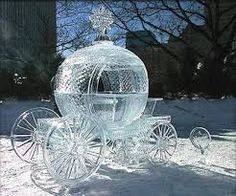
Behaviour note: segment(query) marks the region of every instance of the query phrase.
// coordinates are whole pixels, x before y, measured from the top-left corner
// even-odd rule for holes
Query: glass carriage
[[[97,171],[102,163],[119,160],[120,163],[127,166],[134,165],[138,165],[143,161],[147,160],[154,164],[167,161],[173,154],[176,148],[177,142],[177,135],[175,129],[170,122],[172,117],[154,115],[155,104],[158,99],[148,99],[148,76],[145,65],[140,58],[130,51],[121,47],[115,45],[105,36],[100,36],[99,40],[94,42],[92,46],[86,47],[78,50],[61,64],[55,76],[54,87],[54,98],[61,115],[60,116],[50,109],[42,108],[33,108],[23,113],[16,121],[12,128],[11,135],[12,146],[17,155],[23,160],[30,163],[36,163],[41,154],[43,154],[43,159],[50,173],[55,179],[63,184],[75,186],[80,182],[86,180]]]

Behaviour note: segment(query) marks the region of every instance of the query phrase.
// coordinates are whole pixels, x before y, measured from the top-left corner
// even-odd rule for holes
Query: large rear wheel
[[[60,116],[52,110],[47,108],[39,107],[37,108],[33,108],[26,111],[19,116],[12,127],[11,132],[11,141],[13,149],[19,158],[24,161],[30,163],[36,163],[38,155],[40,155],[42,152],[41,146],[43,142],[44,134],[41,132],[39,132],[38,120],[40,119],[47,118],[57,118]]]

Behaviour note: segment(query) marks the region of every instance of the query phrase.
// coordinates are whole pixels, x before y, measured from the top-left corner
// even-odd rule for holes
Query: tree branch
[[[181,42],[186,46],[190,47],[197,55],[198,57],[203,58],[203,56],[194,48],[183,39],[178,36],[175,35],[175,34],[168,31],[162,28],[157,26],[150,22],[144,19],[139,12],[138,8],[135,2],[132,1],[134,8],[135,6],[136,13],[138,17],[142,24],[143,28],[145,27],[143,23],[144,23],[163,32],[169,35],[170,36],[172,36]]]
[[[198,25],[194,24],[184,12],[184,11],[181,6],[179,6],[181,4],[179,4],[179,0],[176,0],[179,5],[178,5],[179,8],[181,12],[183,15],[183,16],[179,14],[172,8],[167,5],[166,4],[164,1],[165,0],[161,0],[161,1],[163,5],[164,6],[172,13],[179,18],[184,21],[192,27],[196,32],[200,33],[210,42],[212,42],[213,41],[211,37],[206,33],[208,32],[206,32],[200,28],[199,27]]]

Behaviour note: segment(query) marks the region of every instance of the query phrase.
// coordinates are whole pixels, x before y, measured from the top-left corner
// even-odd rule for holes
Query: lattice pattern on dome
[[[70,57],[66,59],[58,69],[55,88],[55,98],[59,109],[63,116],[69,114],[75,114],[79,112],[92,113],[104,120],[111,122],[116,121],[123,121],[130,122],[141,115],[144,109],[148,95],[148,78],[145,66],[141,60],[133,53],[121,47],[113,45],[113,43],[109,41],[100,41],[91,46],[83,48],[77,51]]]
[[[119,90],[119,83],[116,81],[119,81],[119,77],[118,73],[117,75],[115,71],[111,72],[109,71],[105,71],[101,74],[103,74],[102,81],[104,86],[104,90],[106,91],[110,91],[113,90],[118,92]]]

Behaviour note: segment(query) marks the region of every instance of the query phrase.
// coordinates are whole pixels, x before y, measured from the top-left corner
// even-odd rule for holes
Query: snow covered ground
[[[149,164],[138,170],[133,171],[125,169],[112,169],[104,166],[99,170],[97,175],[76,189],[66,189],[57,184],[49,175],[43,165],[33,166],[23,162],[17,157],[11,149],[10,140],[6,137],[0,138],[0,195],[70,195],[122,195],[126,196],[139,195],[159,195],[163,196],[176,195],[186,196],[203,195],[217,195],[222,196],[227,195],[236,195],[236,118],[235,116],[236,98],[221,100],[206,100],[202,99],[191,101],[187,100],[161,101],[157,106],[156,111],[165,114],[171,114],[173,123],[175,126],[179,135],[177,151],[172,158],[170,163],[166,165],[161,165],[154,167]],[[32,102],[3,102],[0,106],[0,133],[3,135],[9,135],[9,129],[15,118],[25,109],[43,104],[47,106],[52,107],[49,103]],[[188,138],[187,138],[192,128],[200,125],[205,126],[213,136],[213,139],[208,150],[203,155],[196,149],[192,145]]]

